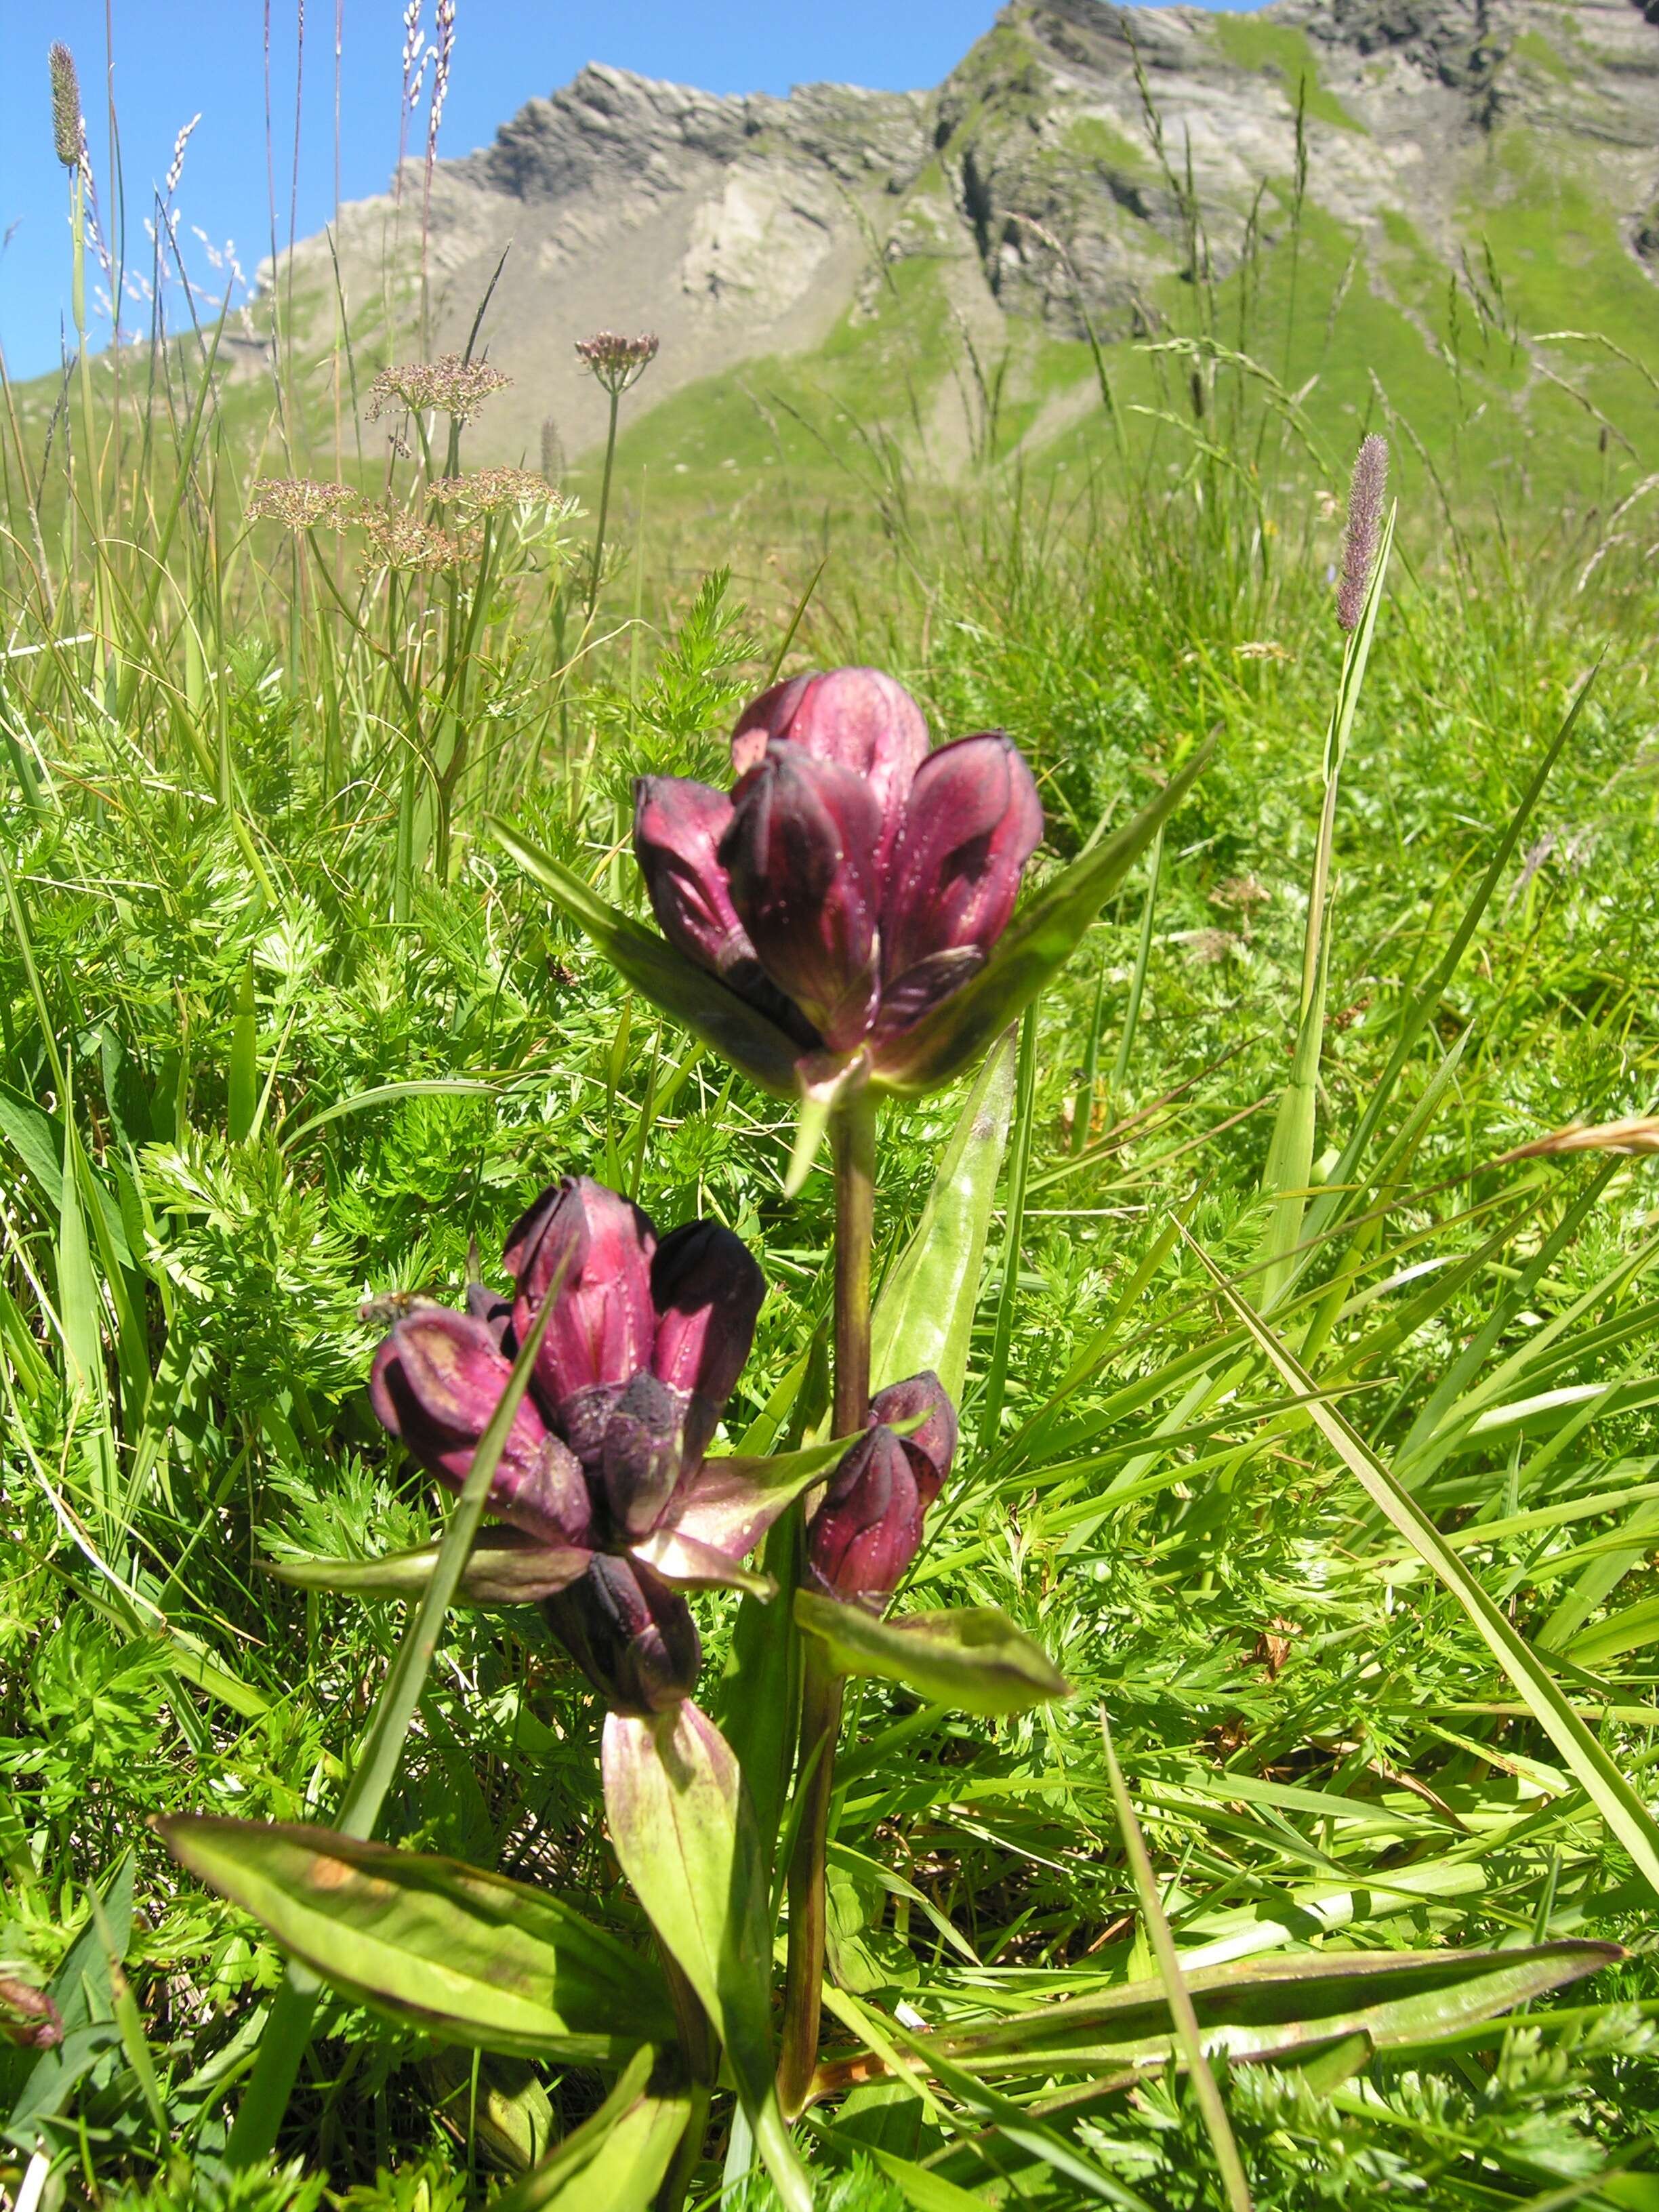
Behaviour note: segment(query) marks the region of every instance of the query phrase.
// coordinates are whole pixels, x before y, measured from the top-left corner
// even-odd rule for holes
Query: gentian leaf
[[[605,1801],[613,1847],[659,1939],[696,1992],[720,2035],[757,2145],[788,2212],[811,2212],[813,2194],[781,2121],[775,2087],[770,2014],[770,1911],[757,1831],[734,1755],[713,1723],[688,1698],[654,1717],[611,1711],[605,1724],[602,1759]]]
[[[503,848],[547,891],[567,918],[575,923],[629,985],[763,1088],[780,1098],[793,1100],[800,1094],[794,1066],[801,1048],[763,1014],[750,1006],[711,973],[696,965],[662,939],[599,897],[579,876],[528,842],[500,818],[491,817],[490,828]]]
[[[678,1533],[698,1543],[714,1546],[735,1560],[746,1557],[790,1503],[837,1462],[856,1439],[843,1437],[769,1457],[735,1455],[706,1460],[672,1525]]]
[[[672,2039],[674,2021],[660,1977],[649,1961],[591,1924],[550,1893],[446,1857],[422,1856],[313,1826],[180,1815],[156,1824],[172,1854],[198,1878],[261,1921],[282,1945],[338,1991],[392,2017],[462,2043],[518,2055],[614,2064],[644,2042]]]
[[[1209,763],[1215,748],[1206,743],[1133,820],[1068,866],[1018,914],[994,948],[986,966],[911,1027],[883,1042],[878,1050],[873,1081],[877,1089],[900,1095],[920,1095],[939,1087],[968,1067],[1036,996],[1070,957],[1103,904]]]
[[[638,2052],[598,2111],[556,2146],[539,2165],[491,2202],[491,2212],[649,2212],[690,2117],[693,2101],[688,2091],[669,2084],[653,2090],[651,2079],[665,2070],[655,2052],[647,2047]]]
[[[795,1594],[794,1615],[801,1630],[819,1638],[839,1672],[901,1681],[930,1700],[983,1716],[1009,1715],[1069,1694],[1069,1686],[1040,1649],[996,1607],[954,1608],[882,1620],[860,1607],[803,1589]]]
[[[566,1588],[584,1571],[591,1554],[582,1548],[550,1548],[517,1528],[493,1528],[480,1531],[462,1569],[457,1595],[477,1605],[532,1602]],[[435,1542],[374,1559],[356,1560],[326,1557],[301,1557],[266,1562],[268,1571],[293,1586],[367,1598],[403,1598],[422,1592],[430,1583],[441,1547]]]

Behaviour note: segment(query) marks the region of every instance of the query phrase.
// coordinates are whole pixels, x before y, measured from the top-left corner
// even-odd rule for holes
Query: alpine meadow
[[[196,225],[188,122],[153,190],[121,161],[119,52],[189,10],[111,7],[108,53],[8,27],[8,67],[38,85],[27,165],[64,215],[62,358],[0,371],[0,2177],[10,2212],[1325,2212],[1659,2211],[1659,4],[1640,0],[1279,0],[1258,12],[1015,0],[935,90],[716,95],[594,63],[459,158],[439,137],[474,30],[464,0],[408,0],[397,41],[313,6],[304,100],[339,116],[344,68],[397,118],[392,184],[297,236],[302,111],[272,109],[272,36],[306,41],[305,6],[240,11],[264,64],[271,253],[252,279]]]

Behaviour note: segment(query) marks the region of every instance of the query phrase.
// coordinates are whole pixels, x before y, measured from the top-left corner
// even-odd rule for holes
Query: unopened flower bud
[[[885,1425],[877,1425],[860,1438],[838,1465],[807,1531],[807,1556],[811,1575],[824,1590],[842,1601],[880,1610],[915,1556],[922,1537],[924,1506],[912,1462],[901,1440]]]
[[[370,1383],[371,1401],[383,1427],[401,1439],[414,1460],[452,1489],[463,1487],[477,1449],[510,1378],[511,1366],[483,1321],[434,1306],[421,1307],[398,1322],[376,1353]],[[552,1545],[585,1545],[590,1534],[591,1508],[580,1468],[568,1447],[550,1433],[527,1395],[517,1409],[490,1486],[488,1504],[491,1513]]]
[[[641,1563],[599,1553],[580,1577],[562,1591],[543,1601],[540,1609],[553,1632],[601,1695],[617,1710],[640,1713],[663,1712],[693,1692],[702,1657],[696,1627],[684,1598]]]
[[[537,1387],[580,1457],[588,1463],[602,1441],[605,1420],[621,1386],[650,1362],[656,1322],[650,1293],[650,1262],[656,1238],[650,1221],[637,1207],[588,1177],[568,1178],[544,1192],[510,1231],[503,1255],[518,1288],[512,1318],[520,1341],[526,1341],[545,1297],[551,1293],[556,1305],[538,1353]]]
[[[64,2039],[63,2019],[57,2006],[47,1992],[14,1977],[0,1975],[0,2036],[11,2045],[26,2050],[44,2051],[57,2047]]]
[[[915,1419],[919,1423],[899,1439],[913,1468],[923,1510],[931,1505],[949,1474],[958,1438],[957,1411],[935,1372],[925,1370],[879,1391],[871,1401],[871,1417],[875,1423],[896,1425]]]
[[[929,751],[927,722],[915,700],[893,678],[867,667],[846,667],[794,678],[774,686],[744,709],[732,736],[733,764],[740,776],[761,763],[769,739],[785,740],[823,761],[848,769],[868,784],[878,804],[881,824],[873,859],[878,881],[896,837],[913,778]]]
[[[831,1051],[848,1050],[867,1034],[878,995],[875,853],[881,829],[880,806],[871,785],[847,768],[828,763],[787,744],[776,744],[738,787],[732,822],[719,848],[719,860],[728,871],[732,902],[768,976],[803,1012]]]

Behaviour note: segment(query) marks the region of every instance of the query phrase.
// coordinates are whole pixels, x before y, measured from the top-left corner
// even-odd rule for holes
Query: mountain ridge
[[[1528,314],[1585,292],[1606,294],[1628,335],[1659,340],[1659,0],[1279,0],[1255,15],[1105,4],[1107,0],[1015,0],[937,88],[906,94],[814,84],[787,95],[715,95],[592,63],[562,89],[525,103],[484,149],[435,165],[426,217],[431,349],[461,344],[503,251],[508,261],[483,326],[494,358],[516,381],[474,434],[483,458],[550,448],[587,443],[594,418],[573,342],[599,325],[656,330],[663,351],[629,410],[636,422],[692,386],[741,377],[747,365],[843,356],[862,326],[948,324],[979,347],[1019,352],[1014,382],[1042,382],[1043,345],[1131,340],[1182,325],[1183,294],[1282,244],[1310,214],[1347,239],[1357,282],[1422,331],[1433,282],[1457,283],[1493,236],[1515,235],[1509,259]],[[385,265],[396,267],[402,351],[409,353],[425,179],[410,162],[398,191],[344,209],[337,247],[353,314],[380,295],[379,343],[387,351]],[[327,240],[298,246],[293,276],[319,318],[333,307]],[[910,414],[965,416],[945,446],[964,450],[970,401],[919,400],[910,391]],[[874,374],[890,412],[902,380]]]

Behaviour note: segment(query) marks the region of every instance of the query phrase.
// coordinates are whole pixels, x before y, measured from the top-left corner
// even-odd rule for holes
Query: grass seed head
[[[1389,452],[1387,441],[1379,434],[1370,434],[1362,441],[1352,476],[1347,509],[1342,570],[1338,592],[1338,620],[1344,631],[1352,632],[1358,625],[1377,549],[1387,482]]]
[[[84,145],[84,130],[77,72],[72,53],[66,45],[55,41],[49,49],[54,148],[57,157],[65,168],[74,170],[81,165]]]

